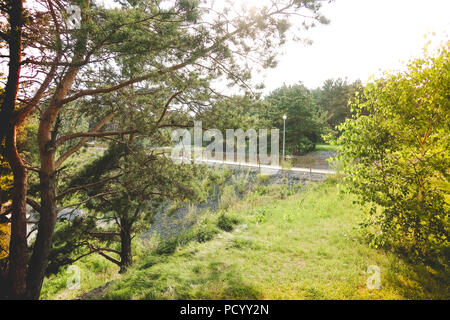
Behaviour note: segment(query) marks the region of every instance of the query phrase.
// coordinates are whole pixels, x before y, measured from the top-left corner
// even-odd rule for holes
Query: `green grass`
[[[74,272],[69,270],[65,267],[56,274],[45,278],[44,281],[40,299],[45,300],[55,300],[72,299],[84,293],[103,285],[109,281],[118,278],[119,267],[100,256],[96,255],[91,255],[72,264],[80,269],[80,288],[69,289],[68,284],[69,278],[74,277]]]
[[[272,188],[263,195],[249,194],[246,198],[227,209],[227,214],[239,223],[226,231],[211,224],[211,218],[201,236],[177,246],[167,254],[157,254],[150,249],[134,267],[111,285],[103,296],[96,298],[113,299],[438,299],[448,299],[448,272],[422,265],[411,265],[393,254],[382,250],[369,248],[362,238],[361,232],[356,228],[362,216],[362,208],[353,204],[354,196],[339,194],[339,184],[329,182],[319,185],[311,185],[301,192],[283,199],[279,188]],[[370,265],[380,266],[382,290],[370,290],[365,286],[369,275],[365,272]],[[226,224],[223,217],[215,222]]]
[[[315,148],[315,151],[336,151],[337,149],[337,147],[332,145],[324,144],[317,144]]]
[[[43,300],[55,300],[74,299],[85,293],[97,288],[111,281],[120,277],[119,272],[119,267],[115,264],[96,254],[92,254],[81,259],[70,265],[79,268],[79,272],[80,288],[68,288],[70,283],[70,279],[74,279],[75,272],[69,269],[70,266],[62,267],[57,274],[50,275],[44,279],[40,299]],[[142,243],[135,238],[133,241],[133,260],[138,261],[143,251]],[[147,247],[155,247],[156,243],[152,239],[147,243]]]

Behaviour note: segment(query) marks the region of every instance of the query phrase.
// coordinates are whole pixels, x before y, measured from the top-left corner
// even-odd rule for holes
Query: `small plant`
[[[257,176],[256,176],[258,184],[267,184],[270,178],[270,176],[266,174],[257,174]]]
[[[230,248],[242,249],[247,248],[253,249],[255,250],[260,249],[260,247],[255,241],[248,239],[238,238],[234,238],[232,241]]]
[[[187,213],[184,217],[183,220],[183,224],[186,226],[191,226],[196,223],[197,217],[197,206],[194,204],[189,204]]]
[[[177,236],[173,238],[165,241],[161,241],[158,245],[155,251],[156,254],[161,255],[171,254],[175,252],[179,244]]]
[[[174,253],[179,246],[181,246],[185,245],[193,240],[195,235],[192,231],[190,231],[177,236],[172,238],[168,240],[162,241],[158,244],[154,252],[158,255],[169,255]]]
[[[249,172],[245,173],[242,173],[237,176],[234,176],[233,179],[233,183],[237,189],[237,191],[241,194],[242,194],[248,189],[249,183]]]
[[[255,210],[253,212],[254,218],[255,216],[256,223],[263,223],[267,221],[268,219],[267,211],[266,208],[262,207]]]
[[[181,208],[183,205],[183,203],[179,201],[178,201],[174,203],[167,209],[167,215],[171,217],[175,214],[177,210]]]
[[[199,223],[194,232],[195,236],[195,239],[200,243],[206,242],[212,240],[213,238],[219,231],[215,225],[209,220],[205,220],[201,223]]]
[[[288,195],[289,191],[289,187],[286,185],[282,185],[280,188],[280,199],[285,199],[289,194]]]
[[[283,170],[290,170],[293,166],[292,161],[290,160],[282,160],[281,163],[280,163]]]
[[[269,187],[264,185],[257,185],[254,190],[254,193],[259,196],[262,196],[267,194],[269,190]]]
[[[233,185],[228,185],[223,188],[222,193],[220,199],[219,208],[225,210],[232,206],[232,205],[238,201],[238,199],[236,195],[235,188]]]

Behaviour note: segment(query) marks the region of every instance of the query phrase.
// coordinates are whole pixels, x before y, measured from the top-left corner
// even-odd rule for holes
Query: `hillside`
[[[164,244],[148,243],[146,249],[140,253],[133,268],[116,280],[99,294],[91,294],[86,298],[103,299],[440,299],[449,299],[447,271],[423,265],[412,265],[392,253],[369,247],[365,242],[358,225],[364,210],[353,202],[353,196],[338,192],[342,187],[335,181],[329,180],[321,184],[309,184],[298,192],[287,196],[280,186],[273,186],[256,190],[228,209],[225,214],[207,213],[200,224],[189,234]],[[365,271],[372,265],[379,266],[381,273],[381,290],[367,289],[366,282],[371,275]],[[59,298],[73,296],[59,293]]]

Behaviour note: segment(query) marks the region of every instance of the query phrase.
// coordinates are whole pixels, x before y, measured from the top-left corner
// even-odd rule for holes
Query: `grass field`
[[[315,151],[336,151],[337,149],[337,147],[332,145],[324,144],[317,144],[315,148]]]
[[[212,240],[204,242],[190,241],[164,254],[164,250],[147,249],[133,268],[114,282],[103,295],[93,298],[114,299],[439,299],[449,299],[447,272],[422,265],[411,265],[391,253],[368,247],[357,227],[362,209],[352,203],[353,196],[339,194],[339,185],[335,183],[326,183],[319,185],[311,185],[301,192],[285,198],[278,187],[263,195],[251,193],[244,199],[228,209],[227,215],[239,219],[232,231],[216,233]],[[381,273],[381,289],[368,289],[365,284],[370,275],[366,271],[370,265],[379,266]]]

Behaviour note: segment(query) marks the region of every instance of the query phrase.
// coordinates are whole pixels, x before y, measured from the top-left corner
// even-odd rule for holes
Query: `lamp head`
[[[287,118],[286,114],[284,114],[282,118],[284,119],[282,120],[286,120]]]

